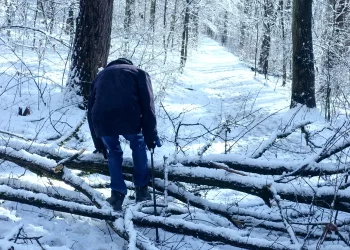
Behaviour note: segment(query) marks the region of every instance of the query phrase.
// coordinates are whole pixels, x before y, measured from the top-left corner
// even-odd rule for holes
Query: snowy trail
[[[262,119],[282,109],[286,111],[289,107],[290,94],[289,87],[280,87],[281,81],[271,76],[267,82],[261,74],[254,78],[254,72],[243,63],[238,57],[227,51],[214,40],[207,38],[203,38],[200,46],[197,52],[191,56],[187,63],[183,73],[168,94],[163,103],[168,112],[178,113],[183,112],[184,116],[183,123],[201,123],[208,127],[215,127],[221,122],[229,117],[236,117],[236,119],[250,111],[260,110],[253,115],[256,119]],[[241,139],[241,146],[255,140],[259,144],[262,138],[267,137],[278,127],[282,112],[275,115],[255,128],[254,131],[249,132],[246,137]],[[219,142],[211,151],[215,153],[222,153],[223,149]],[[236,133],[242,132],[242,128],[237,127]],[[165,125],[166,129],[168,134],[170,131],[169,126]],[[238,148],[231,150],[235,152],[240,152]],[[200,145],[196,145],[192,147],[195,150]]]
[[[183,72],[167,90],[162,103],[176,126],[181,122],[191,124],[200,123],[212,130],[228,118],[234,121],[230,126],[231,144],[235,143],[235,137],[240,139],[230,152],[248,156],[272,135],[289,117],[290,87],[280,87],[282,80],[272,77],[267,82],[261,74],[256,76],[238,57],[227,51],[212,39],[202,37],[198,50],[191,55]],[[87,249],[99,250],[106,249],[121,249],[124,243],[118,236],[110,233],[106,224],[101,221],[60,213],[49,213],[45,210],[26,205],[19,205],[14,202],[4,202],[0,210],[0,236],[13,237],[13,233],[9,234],[8,229],[13,227],[15,234],[22,225],[27,234],[43,236],[40,240],[47,245],[47,249],[63,250],[70,249],[78,250]],[[16,116],[18,106],[28,104],[34,105],[37,97],[28,94],[23,96],[19,103],[13,104],[13,97],[17,89],[5,92],[0,102],[4,106],[0,123],[0,130],[9,131],[28,138],[38,139],[30,147],[41,149],[44,142],[46,148],[59,149],[60,139],[51,139],[58,137],[53,127],[62,129],[64,135],[70,135],[80,123],[84,122],[85,112],[73,107],[61,108],[64,93],[55,85],[47,92],[51,101],[49,108],[41,106],[39,110],[34,110],[30,117]],[[261,199],[232,190],[214,190],[206,192],[206,199],[230,206],[238,203],[240,208],[274,215],[276,211],[265,206]],[[163,156],[174,152],[174,138],[175,130],[163,110],[159,108],[158,127],[160,136],[164,139],[162,148],[156,150],[156,160],[163,163]],[[210,134],[192,141],[186,146],[186,138],[203,133],[203,126],[183,126],[179,132],[180,144],[186,147],[186,156],[196,156],[197,151],[211,138]],[[4,162],[0,176],[4,179],[10,175],[21,176],[22,185],[33,183],[44,189],[51,184],[46,180],[28,172],[23,176],[23,169],[14,164]],[[83,140],[77,140],[74,136],[65,144],[66,148],[86,148],[89,155],[94,148],[86,121],[77,135]],[[229,246],[212,246],[186,236],[185,241],[195,245],[191,249],[204,249],[227,250],[240,249]],[[218,138],[206,153],[222,154],[224,150],[224,142]],[[86,178],[89,182],[103,184],[109,181],[109,177],[94,175]],[[122,141],[125,158],[132,156],[128,145]],[[207,214],[197,211],[195,216],[208,220]],[[62,149],[58,150],[62,156],[71,154],[71,150]],[[179,234],[172,240],[176,243],[185,240]],[[210,220],[220,225],[221,218],[213,216]],[[133,200],[127,197],[125,205],[134,204]],[[108,197],[109,189],[98,190]],[[250,236],[262,237],[257,230]],[[8,240],[0,240],[0,244],[10,244]],[[152,231],[148,232],[140,230],[152,238]],[[56,191],[69,187],[61,184],[56,185],[62,185]],[[157,78],[153,77],[153,84],[157,87]],[[52,68],[54,74],[61,71],[57,68]],[[20,249],[40,249],[33,245],[32,248],[17,248]],[[259,183],[264,181],[265,177],[259,177]],[[73,196],[74,192],[70,190],[66,192]],[[175,235],[164,235],[170,239]],[[190,249],[185,246],[177,249]],[[29,90],[35,93],[35,88]],[[286,159],[286,154],[280,157]],[[248,117],[242,120],[242,116]],[[48,118],[51,112],[52,117]]]

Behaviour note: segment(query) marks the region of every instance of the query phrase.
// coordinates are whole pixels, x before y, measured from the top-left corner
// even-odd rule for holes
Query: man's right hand
[[[150,151],[156,147],[157,145],[157,147],[161,147],[162,145],[158,136],[155,136],[154,140],[151,142],[146,142],[146,144],[149,151],[150,149]]]
[[[107,159],[107,151],[104,147],[103,149],[95,149],[93,152],[94,154],[99,153],[103,154],[104,159]]]

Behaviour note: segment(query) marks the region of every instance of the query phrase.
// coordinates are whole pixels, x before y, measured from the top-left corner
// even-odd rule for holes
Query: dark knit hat
[[[118,58],[118,59],[113,61],[109,63],[106,67],[117,64],[124,64],[133,65],[132,61],[128,60],[130,59],[122,58]]]

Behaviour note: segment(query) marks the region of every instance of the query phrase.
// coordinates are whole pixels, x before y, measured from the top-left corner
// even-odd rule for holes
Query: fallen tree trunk
[[[168,166],[168,175],[169,181],[177,181],[195,184],[212,186],[234,190],[260,197],[268,205],[270,205],[270,199],[274,199],[269,189],[269,185],[273,184],[282,199],[288,200],[294,202],[298,202],[307,204],[311,204],[329,209],[334,198],[334,194],[326,188],[315,188],[313,189],[307,186],[303,187],[296,187],[290,184],[278,183],[273,183],[273,180],[266,179],[265,181],[262,177],[246,176],[239,176],[225,171],[221,169],[217,170],[198,167],[182,167],[178,165],[176,166]],[[91,163],[79,161],[80,162],[71,162],[67,164],[68,168],[97,173],[92,170],[98,169],[98,173],[108,174],[108,169],[106,165],[102,163]],[[334,209],[346,212],[350,212],[350,205],[348,202],[350,198],[349,192],[346,190],[340,190],[336,196]],[[125,173],[132,173],[133,169],[131,160],[124,160],[123,169]],[[155,176],[159,178],[164,178],[164,172],[161,166],[155,166]]]
[[[216,168],[215,163],[222,163],[235,170],[263,175],[285,175],[297,177],[311,177],[325,175],[330,175],[344,173],[348,173],[348,168],[347,164],[340,166],[336,164],[326,163],[321,163],[322,161],[343,150],[350,147],[350,141],[344,141],[343,143],[335,145],[313,156],[309,156],[311,160],[290,162],[283,160],[275,160],[271,162],[258,159],[254,159],[239,155],[225,155],[219,154],[202,157],[198,157],[184,158],[172,163],[173,164],[179,163],[185,166],[194,167]],[[55,144],[51,145],[29,142],[18,139],[12,139],[7,142],[7,146],[19,150],[25,148],[31,153],[43,155],[58,162],[77,153],[77,151],[65,149]],[[92,154],[85,153],[78,161],[66,163],[67,167],[84,171],[108,175],[108,169],[102,158]],[[126,159],[123,164],[127,167],[132,166],[132,160]]]
[[[321,188],[299,187],[298,188],[290,184],[276,183],[269,179],[262,179],[261,177],[247,176],[239,176],[220,169],[219,170],[197,167],[192,168],[188,167],[182,167],[178,165],[176,166],[168,166],[168,175],[169,181],[177,181],[203,185],[214,186],[222,188],[234,190],[260,197],[266,204],[270,206],[270,201],[273,197],[269,189],[272,184],[282,199],[288,200],[294,202],[298,202],[315,205],[329,209],[335,199],[334,209],[345,212],[350,212],[350,204],[348,203],[350,196],[346,190],[340,190],[336,196],[326,187]],[[28,159],[20,157],[14,153],[10,155],[0,152],[0,157],[13,162],[40,175],[44,175],[53,178],[67,182],[89,197],[93,201],[97,198],[82,188],[69,178],[64,178],[64,171],[55,174],[53,168],[45,167],[37,163],[28,156]],[[93,172],[92,170],[99,170],[95,172],[108,175],[108,169],[105,163],[93,163],[86,161],[78,161],[76,162],[67,162],[66,166],[72,169],[76,169],[84,171]],[[131,160],[125,160],[123,169],[125,173],[132,173],[133,169]],[[161,179],[164,175],[162,166],[155,166],[155,176]],[[40,156],[35,156],[34,159],[38,158]]]
[[[171,232],[181,233],[187,235],[194,236],[200,239],[211,242],[214,241],[218,241],[230,245],[247,249],[255,249],[259,246],[259,249],[290,249],[278,243],[270,241],[245,237],[241,236],[237,236],[237,232],[231,229],[223,228],[215,228],[197,224],[179,219],[172,219],[161,217],[148,215],[134,210],[132,219],[135,224],[142,227],[158,227]],[[9,200],[56,211],[79,215],[102,220],[115,221],[122,218],[119,213],[111,213],[111,211],[94,207],[82,205],[76,203],[58,200],[41,194],[37,194],[27,191],[13,189],[4,185],[0,185],[0,199]],[[123,238],[127,238],[126,233],[121,231],[117,234],[122,234]],[[114,223],[109,223],[110,226],[114,227]],[[149,248],[141,248],[145,250]]]

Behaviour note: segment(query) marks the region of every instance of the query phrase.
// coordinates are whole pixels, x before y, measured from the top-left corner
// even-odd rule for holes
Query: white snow
[[[292,249],[299,249],[300,245],[291,243],[287,234],[279,235],[254,227],[261,224],[284,228],[280,212],[275,203],[270,209],[259,198],[228,189],[215,189],[199,190],[200,197],[190,192],[193,187],[186,184],[180,188],[169,180],[167,175],[191,176],[225,181],[231,185],[241,183],[258,189],[271,184],[276,198],[280,195],[294,193],[311,195],[334,194],[335,188],[326,184],[339,179],[321,180],[315,178],[279,183],[275,182],[288,177],[252,174],[242,176],[219,169],[184,166],[187,162],[233,162],[239,164],[259,166],[263,169],[286,168],[289,174],[304,167],[330,171],[348,170],[348,164],[330,158],[319,163],[319,158],[325,150],[333,150],[349,144],[350,140],[347,123],[340,119],[332,124],[326,123],[318,109],[309,109],[299,106],[290,110],[290,85],[281,88],[277,78],[271,77],[267,80],[251,71],[238,57],[227,51],[216,42],[206,37],[201,37],[198,51],[193,52],[182,74],[167,86],[166,93],[156,93],[159,134],[164,146],[155,149],[155,166],[165,171],[164,180],[155,179],[157,184],[166,188],[165,196],[157,199],[167,206],[158,217],[146,213],[148,209],[130,199],[134,191],[129,192],[124,204],[125,212],[123,219],[118,213],[113,213],[105,198],[109,196],[109,189],[93,189],[87,184],[107,184],[110,178],[99,175],[77,176],[82,172],[63,169],[62,179],[86,190],[85,196],[65,183],[39,176],[5,160],[0,163],[0,193],[15,195],[88,212],[116,216],[113,226],[129,235],[129,244],[115,234],[104,221],[35,207],[11,201],[1,201],[0,208],[0,249],[8,249],[12,246],[17,250],[42,249],[36,242],[14,241],[19,231],[30,237],[42,237],[38,240],[46,250],[88,249],[101,250],[126,248],[133,250],[142,245],[155,250],[164,247],[153,243],[155,236],[154,230],[138,228],[134,225],[133,218],[169,223],[176,227],[184,225],[190,228],[208,232],[241,242],[248,242],[267,247],[275,241]],[[37,86],[30,80],[21,87],[22,95],[13,100],[18,90],[17,79],[9,79],[16,69],[10,65],[18,63],[6,47],[1,47],[0,69],[7,73],[0,76],[0,152],[35,163],[50,172],[58,165],[55,157],[66,158],[84,148],[88,149],[79,157],[82,161],[104,162],[101,154],[91,154],[94,149],[86,119],[86,113],[75,106],[77,99],[71,99],[71,93],[64,92],[61,74],[63,67],[62,60],[55,52],[45,66],[46,72],[34,79],[47,79],[47,88],[41,100],[37,95]],[[305,221],[314,215],[326,217],[319,220],[324,222],[332,216],[330,210],[320,210],[301,204],[297,205],[281,200],[280,205],[284,207],[283,214],[293,219],[285,223],[294,228],[287,229],[295,243],[303,239],[296,234],[306,231]],[[175,249],[210,249],[223,250],[236,248],[222,244],[211,245],[193,237],[173,234],[160,230],[161,239]],[[251,229],[237,230],[227,218],[211,214],[210,210],[226,212],[234,218],[252,225]],[[197,209],[170,198],[170,193],[181,192],[186,198],[201,204],[206,210]],[[302,125],[309,131],[317,147],[310,149],[300,131]],[[35,69],[37,62],[36,53],[26,51],[25,64],[31,69]],[[154,69],[150,72],[155,90],[161,89],[162,83]],[[18,107],[31,107],[30,116],[17,116]],[[325,243],[322,249],[348,249],[338,240],[336,246]],[[126,142],[121,140],[125,158],[130,160],[131,152]],[[337,190],[339,197],[350,198],[349,189]],[[338,219],[341,224],[349,215],[340,211]],[[166,217],[167,211],[172,209],[182,214]],[[52,197],[56,195],[65,196],[68,200],[63,201]],[[87,197],[91,197],[100,208],[93,206]],[[77,128],[81,128],[75,137],[69,137]],[[315,249],[315,240],[308,248]],[[287,139],[278,139],[283,135],[288,135]],[[185,243],[178,245],[181,240]],[[163,157],[167,157],[166,164]]]

